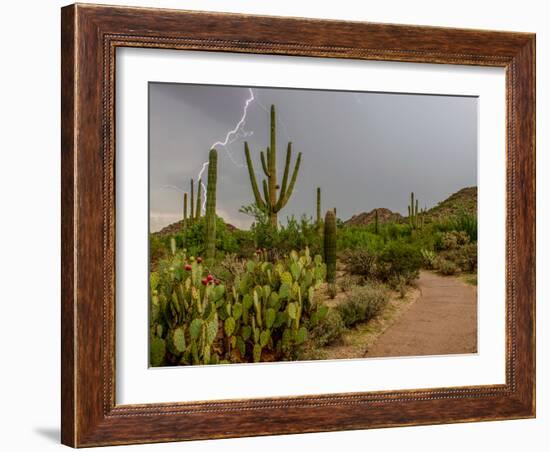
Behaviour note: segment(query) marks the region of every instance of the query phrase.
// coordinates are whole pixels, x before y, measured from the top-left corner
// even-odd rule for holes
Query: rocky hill
[[[400,213],[393,212],[386,208],[376,208],[369,212],[364,212],[353,216],[343,223],[346,225],[353,226],[366,226],[370,224],[375,222],[376,213],[378,213],[378,218],[379,224],[384,224],[390,222],[400,222],[403,218]]]
[[[436,220],[449,217],[457,214],[461,212],[465,212],[471,214],[477,214],[477,186],[473,187],[466,187],[453,194],[437,205],[426,212],[427,219]]]
[[[465,212],[474,215],[477,211],[477,187],[467,187],[460,190],[427,211],[425,215],[425,221],[429,222],[451,217],[461,212]],[[374,223],[376,214],[378,211],[379,224],[391,222],[395,222],[399,223],[408,221],[407,218],[398,213],[385,208],[378,208],[368,212],[364,212],[353,216],[343,223],[346,225],[355,226],[366,226]]]

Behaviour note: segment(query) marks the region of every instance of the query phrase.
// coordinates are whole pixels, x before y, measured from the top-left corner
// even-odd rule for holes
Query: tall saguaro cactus
[[[418,207],[418,199],[415,200],[414,192],[411,192],[410,197],[410,204],[408,207],[409,221],[409,225],[414,229],[418,228],[420,223],[419,224]]]
[[[201,216],[202,206],[202,179],[199,179],[197,187],[197,197],[196,204],[195,219],[199,220]]]
[[[188,196],[187,192],[184,193],[183,202],[183,224],[182,222],[183,244],[185,248],[186,242],[187,224],[188,220],[187,216],[188,212]]]
[[[324,254],[326,266],[326,276],[327,282],[330,286],[335,283],[336,271],[336,216],[333,210],[328,210],[325,215],[324,232]]]
[[[270,145],[266,150],[266,154],[262,151],[260,154],[262,168],[266,178],[262,181],[263,199],[259,190],[248,144],[249,143],[245,142],[245,154],[249,175],[254,196],[257,207],[269,215],[270,221],[273,226],[277,227],[278,223],[277,214],[287,203],[293,191],[300,165],[301,159],[301,153],[299,153],[295,163],[292,175],[289,183],[289,171],[292,158],[292,142],[288,143],[283,177],[280,187],[277,181],[277,161],[276,138],[276,119],[275,106],[272,104],[270,114]],[[279,190],[279,195],[277,198],[277,190]]]
[[[317,187],[316,205],[317,223],[319,226],[321,223],[321,188],[319,187]]]
[[[191,179],[190,184],[190,223],[193,224],[194,220],[194,181],[195,180]]]
[[[216,229],[216,196],[217,174],[217,152],[215,149],[211,149],[209,155],[207,190],[206,201],[206,223],[205,227],[206,231],[205,244],[206,242],[206,259],[213,259],[215,255]]]

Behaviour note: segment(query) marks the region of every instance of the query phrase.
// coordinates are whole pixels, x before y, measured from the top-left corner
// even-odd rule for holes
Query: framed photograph
[[[75,4],[62,9],[62,443],[77,447],[523,418],[535,417],[535,38],[534,34]]]

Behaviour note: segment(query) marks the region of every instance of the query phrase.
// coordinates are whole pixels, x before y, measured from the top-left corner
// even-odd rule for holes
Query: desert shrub
[[[209,268],[212,274],[226,285],[233,286],[236,279],[238,279],[246,270],[246,261],[235,254],[227,254],[222,258]]]
[[[424,248],[420,250],[422,257],[424,267],[429,269],[433,269],[436,261],[436,253],[430,250],[424,249]]]
[[[470,242],[477,242],[477,234],[478,228],[477,219],[477,215],[469,213],[465,211],[461,211],[454,217],[450,220],[450,224],[452,228],[456,231],[461,231],[467,234]]]
[[[450,231],[444,233],[442,237],[442,250],[453,250],[458,248],[470,242],[469,236],[463,231]]]
[[[328,283],[327,286],[327,294],[330,299],[334,299],[336,296],[338,292],[338,287],[336,283]]]
[[[340,288],[343,292],[348,292],[357,286],[363,285],[364,281],[363,277],[356,275],[350,274],[346,274],[339,279],[338,284]]]
[[[452,261],[445,259],[439,258],[437,264],[437,269],[441,274],[449,276],[458,273],[459,269],[459,267]]]
[[[473,272],[477,270],[477,264],[478,258],[477,254],[478,252],[477,247],[477,243],[470,243],[466,245],[461,249],[461,270],[468,272]]]
[[[369,249],[374,251],[382,248],[384,244],[384,239],[382,235],[378,235],[370,231],[369,228],[358,226],[345,226],[338,229],[337,240],[337,249],[342,250]]]
[[[458,248],[442,251],[439,256],[440,258],[454,263],[460,271],[473,272],[477,270],[477,243],[469,243]]]
[[[378,256],[377,261],[377,266],[376,273],[379,280],[390,283],[398,281],[402,277],[406,285],[413,281],[418,278],[420,269],[422,264],[422,257],[420,251],[412,245],[401,241],[395,241],[389,243]]]
[[[404,237],[410,236],[412,231],[410,226],[407,224],[400,224],[392,222],[382,226],[380,233],[387,241],[392,240],[396,240],[400,239]]]
[[[313,222],[312,218],[304,215],[298,220],[293,216],[287,217],[286,224],[280,224],[276,228],[270,223],[269,216],[255,205],[250,205],[241,207],[240,212],[253,217],[254,221],[250,229],[254,245],[256,248],[268,250],[268,255],[272,261],[289,253],[293,250],[305,249],[307,247],[312,254],[320,254],[322,249],[322,243],[317,224]]]
[[[342,254],[341,258],[345,265],[346,271],[353,275],[358,275],[366,279],[373,278],[376,276],[376,269],[377,255],[373,252],[366,248],[360,248],[353,250],[349,250]]]
[[[380,314],[390,300],[386,291],[381,285],[370,285],[368,286],[360,287],[353,290],[348,297],[346,301],[337,306],[337,309],[345,326],[350,327],[360,322],[368,321]]]
[[[149,239],[149,251],[150,263],[153,264],[163,257],[164,257],[169,247],[167,249],[167,245],[161,237],[155,234],[150,234]]]
[[[240,257],[249,257],[253,255],[255,249],[254,244],[254,238],[252,232],[229,228],[225,223],[222,218],[217,217],[216,224],[216,258],[222,258],[226,254],[235,254]],[[186,249],[188,255],[200,255],[205,253],[205,244],[204,240],[205,234],[205,219],[202,218],[193,222],[186,230],[185,235],[181,231],[171,236],[176,239],[177,248]],[[165,236],[164,240],[168,240]]]
[[[329,309],[327,314],[322,320],[311,326],[310,333],[310,341],[317,347],[321,347],[338,342],[345,330],[345,326],[340,314],[336,309]]]

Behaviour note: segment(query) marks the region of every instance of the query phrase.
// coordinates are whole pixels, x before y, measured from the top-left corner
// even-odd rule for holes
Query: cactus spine
[[[262,170],[267,178],[262,181],[263,199],[259,190],[253,164],[251,159],[249,147],[246,141],[244,146],[246,161],[256,206],[269,215],[271,225],[277,228],[278,224],[277,214],[287,203],[293,191],[300,165],[301,159],[301,153],[299,153],[295,163],[292,175],[289,182],[289,174],[290,164],[292,157],[292,142],[288,143],[283,177],[280,187],[277,182],[277,162],[276,139],[276,119],[275,106],[272,104],[270,114],[270,146],[266,149],[266,153],[260,152]],[[279,190],[279,196],[277,200],[277,190]]]
[[[336,218],[334,210],[328,210],[325,216],[324,231],[324,251],[326,267],[326,275],[327,283],[330,285],[335,283],[336,271]]]
[[[206,208],[206,259],[213,259],[215,254],[216,230],[216,196],[217,174],[217,151],[213,148],[209,154],[208,177],[207,185]]]
[[[196,211],[195,215],[195,219],[200,219],[201,215],[202,205],[202,201],[201,197],[202,191],[202,179],[199,179],[197,189]]]

